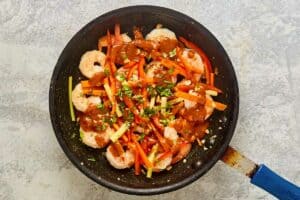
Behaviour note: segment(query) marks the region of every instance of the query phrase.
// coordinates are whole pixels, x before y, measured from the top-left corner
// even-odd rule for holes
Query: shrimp
[[[128,43],[132,41],[130,37],[125,33],[121,34],[122,41],[125,43]]]
[[[193,74],[193,77],[198,81],[200,80],[201,76],[204,72],[204,64],[199,54],[196,52],[194,50],[185,48],[182,53],[182,58],[190,65],[198,69],[202,73],[197,73]]]
[[[134,163],[135,159],[134,152],[130,149],[127,150],[122,152],[123,153],[117,153],[113,145],[109,145],[107,149],[106,154],[105,154],[108,161],[113,167],[117,169],[121,169],[130,168]]]
[[[146,35],[146,40],[152,40],[158,42],[162,40],[167,39],[177,40],[175,33],[166,28],[156,28],[151,31],[151,32]]]
[[[104,70],[105,61],[106,57],[105,54],[101,52],[96,50],[91,50],[93,51],[87,51],[81,58],[80,65],[79,63],[79,68],[82,74],[88,78],[92,78],[96,73],[105,71]]]
[[[168,126],[164,128],[164,137],[168,139],[174,143],[176,143],[177,139],[178,139],[178,135],[176,129],[172,127]]]
[[[177,77],[176,76],[172,76],[165,70],[163,65],[158,61],[153,61],[147,65],[146,68],[147,71],[146,76],[149,78],[155,78],[162,79],[166,80],[167,79],[171,79],[168,81],[173,81],[171,82],[176,83],[177,79]]]
[[[88,146],[94,148],[102,148],[106,146],[109,142],[110,140],[110,136],[113,132],[113,131],[110,127],[106,128],[106,130],[100,133],[92,131],[85,131],[81,126],[80,129],[80,134],[82,142]]]
[[[108,45],[107,40],[107,36],[104,36],[99,39],[99,44],[97,44],[101,47],[107,47]],[[121,38],[123,43],[128,43],[132,41],[132,40],[126,33],[122,33],[124,34],[121,34]],[[115,40],[116,40],[114,35],[111,35],[112,43],[115,44]]]
[[[185,108],[189,109],[193,107],[197,104],[197,102],[188,100],[186,99],[184,99],[184,104]],[[196,91],[191,90],[190,89],[188,93],[192,95],[198,95],[198,93],[194,92]]]
[[[205,95],[206,99],[204,107],[206,112],[205,119],[205,120],[209,118],[212,114],[214,110],[215,106],[215,104],[211,96],[207,94]],[[196,102],[184,99],[184,104],[185,108],[189,109],[195,106],[196,106],[197,103]],[[189,90],[189,94],[196,95],[197,95],[199,94],[192,90]]]
[[[160,156],[161,156],[165,157],[160,160],[154,163],[153,171],[155,172],[159,172],[165,169],[169,166],[171,165],[172,159],[172,154],[171,152],[167,154],[165,155],[167,156],[162,155],[165,153],[162,153],[157,155],[156,158],[160,158]]]
[[[87,110],[90,105],[97,105],[102,102],[101,101],[100,97],[93,96],[87,97],[83,94],[83,90],[81,85],[80,83],[76,85],[72,92],[72,100],[73,104],[77,110],[84,112]]]
[[[177,142],[177,144],[173,146],[172,150],[173,154],[173,156],[171,164],[172,164],[176,163],[182,159],[187,156],[187,155],[190,151],[192,146],[191,143],[189,143],[184,141],[181,141]]]
[[[120,67],[117,71],[118,76],[125,76],[125,78],[128,74],[130,70],[131,69],[126,69],[122,67]],[[131,77],[129,79],[133,81],[137,81],[139,79],[138,75],[138,71],[136,70],[134,70]]]

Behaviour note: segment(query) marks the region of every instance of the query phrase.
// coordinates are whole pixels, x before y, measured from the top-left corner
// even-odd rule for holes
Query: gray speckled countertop
[[[0,81],[0,198],[5,200],[22,199],[127,199],[216,199],[220,200],[243,199],[274,199],[269,194],[251,185],[247,178],[219,162],[205,175],[199,180],[180,190],[166,194],[149,197],[138,197],[121,194],[97,185],[78,171],[65,156],[57,142],[51,126],[48,111],[48,92],[51,74],[60,52],[72,36],[89,21],[107,11],[128,5],[143,4],[143,2],[126,0],[122,1],[78,0],[73,1],[47,0],[36,1],[0,0]],[[235,0],[225,1],[170,1],[160,0],[146,3],[173,8],[189,15],[207,27],[220,41],[227,51],[235,67],[239,81],[241,102],[239,122],[231,144],[246,155],[258,162],[262,162],[299,185],[300,181],[300,44],[300,4],[298,0],[241,1]]]

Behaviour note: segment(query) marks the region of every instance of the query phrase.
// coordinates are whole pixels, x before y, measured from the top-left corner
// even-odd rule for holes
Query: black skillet
[[[205,27],[193,19],[179,12],[165,8],[152,6],[134,6],[119,9],[109,12],[95,19],[81,29],[68,43],[59,57],[52,76],[49,96],[50,112],[52,124],[58,141],[67,156],[77,168],[87,176],[96,182],[111,189],[128,194],[149,195],[163,193],[175,190],[184,186],[196,180],[208,171],[224,154],[227,149],[235,129],[238,116],[239,104],[239,96],[237,79],[231,62],[227,54],[222,46],[219,42]],[[73,76],[73,85],[85,78],[79,73],[78,65],[82,54],[89,50],[97,49],[97,42],[100,36],[106,35],[107,28],[113,31],[113,27],[117,23],[121,24],[121,30],[131,35],[133,26],[141,27],[144,35],[151,30],[159,23],[175,32],[177,36],[182,36],[195,43],[202,48],[209,58],[213,66],[218,68],[218,74],[215,80],[216,86],[221,89],[224,93],[216,98],[216,100],[227,104],[228,108],[223,112],[215,111],[210,120],[210,130],[211,134],[207,135],[205,146],[207,146],[207,151],[195,144],[191,152],[186,159],[186,163],[181,162],[177,164],[169,171],[165,171],[158,174],[154,174],[152,179],[148,179],[143,175],[135,176],[132,169],[126,170],[116,170],[110,166],[103,155],[103,150],[94,150],[81,143],[79,139],[79,125],[71,121],[68,100],[68,76]],[[239,155],[236,151],[228,151],[223,160],[232,161],[234,152]],[[248,176],[252,176],[256,170],[261,168],[254,163],[248,171]],[[212,145],[209,138],[213,135],[217,135],[215,141]],[[96,158],[95,162],[89,158]]]

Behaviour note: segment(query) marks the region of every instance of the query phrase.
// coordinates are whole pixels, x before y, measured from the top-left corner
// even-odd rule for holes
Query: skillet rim
[[[137,5],[135,6],[131,6],[119,8],[108,12],[92,20],[82,28],[71,38],[62,51],[54,69],[51,79],[49,91],[49,109],[52,126],[58,141],[65,154],[75,167],[92,180],[101,185],[108,188],[122,193],[138,195],[151,195],[160,194],[173,191],[183,187],[195,181],[210,170],[225,152],[232,138],[237,122],[239,110],[239,92],[237,78],[231,61],[225,49],[213,34],[201,24],[192,18],[182,13],[175,10],[163,7],[148,5]],[[128,12],[130,11],[134,12],[136,9],[141,10],[155,10],[162,13],[187,21],[192,21],[195,26],[199,26],[211,36],[213,40],[220,45],[219,51],[221,51],[227,58],[232,69],[234,86],[233,90],[235,103],[231,124],[221,147],[217,149],[214,155],[210,160],[205,163],[203,167],[190,176],[176,183],[161,187],[153,188],[135,188],[118,185],[104,179],[101,179],[85,166],[80,164],[81,162],[68,148],[66,143],[63,138],[61,132],[59,125],[55,122],[57,118],[55,110],[55,97],[56,81],[59,73],[62,67],[61,63],[62,57],[61,57],[67,50],[67,46],[82,32],[89,28],[92,24],[96,22],[124,11]]]

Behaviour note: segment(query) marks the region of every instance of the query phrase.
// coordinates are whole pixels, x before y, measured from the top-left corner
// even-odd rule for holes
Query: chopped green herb
[[[107,68],[105,68],[104,71],[105,76],[109,76],[110,74],[110,70]]]
[[[125,95],[129,97],[131,97],[133,93],[132,89],[126,84],[123,84],[122,88],[121,89],[117,91],[117,95],[121,98],[124,96],[122,95]]]
[[[124,120],[130,122],[131,123],[134,119],[134,114],[130,111],[128,111],[124,113]]]
[[[155,88],[151,86],[148,86],[147,89],[148,94],[152,97],[155,97],[157,93],[156,92]]]
[[[97,160],[94,158],[89,158],[86,160],[94,162]]]
[[[125,75],[122,73],[118,73],[120,74],[117,74],[116,78],[117,76],[117,80],[119,80],[121,82],[125,81]]]
[[[125,103],[122,101],[120,102],[119,103],[119,107],[122,113],[123,112],[124,112],[125,107]]]
[[[105,108],[104,105],[105,104],[99,103],[97,106],[98,109],[103,110]]]
[[[122,90],[120,89],[118,89],[116,95],[120,97],[121,99],[123,97]]]
[[[165,85],[161,85],[156,87],[156,91],[157,91],[159,95],[163,97],[163,96],[167,97],[172,96],[172,91],[171,91],[175,84],[168,81],[164,81]]]
[[[172,95],[172,92],[170,88],[163,86],[158,86],[157,85],[156,90],[159,94],[161,96],[163,96],[168,97]]]
[[[80,133],[80,139],[83,140],[84,134],[81,130]]]
[[[164,126],[168,126],[168,124],[176,118],[174,117],[176,116],[173,115],[169,116],[170,117],[164,119],[160,119],[160,123],[164,125]]]
[[[114,114],[113,116],[104,118],[104,122],[109,123],[111,125],[115,123],[116,123],[117,119],[117,118]]]
[[[145,135],[144,133],[143,133],[139,136],[138,141],[142,141],[144,139]]]
[[[173,50],[169,52],[169,57],[174,57],[176,54],[176,48],[173,49]]]
[[[150,117],[156,114],[156,110],[153,108],[146,107],[144,110],[144,114],[142,114],[146,117]]]
[[[152,58],[150,53],[149,56],[146,57],[148,63]]]
[[[142,95],[137,95],[133,96],[134,101],[135,100],[139,103],[143,103],[144,100]]]
[[[168,71],[169,75],[170,74],[174,73],[174,68],[170,68]]]
[[[168,101],[166,104],[166,107],[165,107],[167,110],[172,108],[172,106]]]
[[[100,127],[100,125],[96,126],[96,130],[99,131],[103,131],[107,128],[105,124],[103,122]]]
[[[167,126],[169,122],[169,120],[167,119],[160,119],[160,123],[164,125],[165,126]]]

